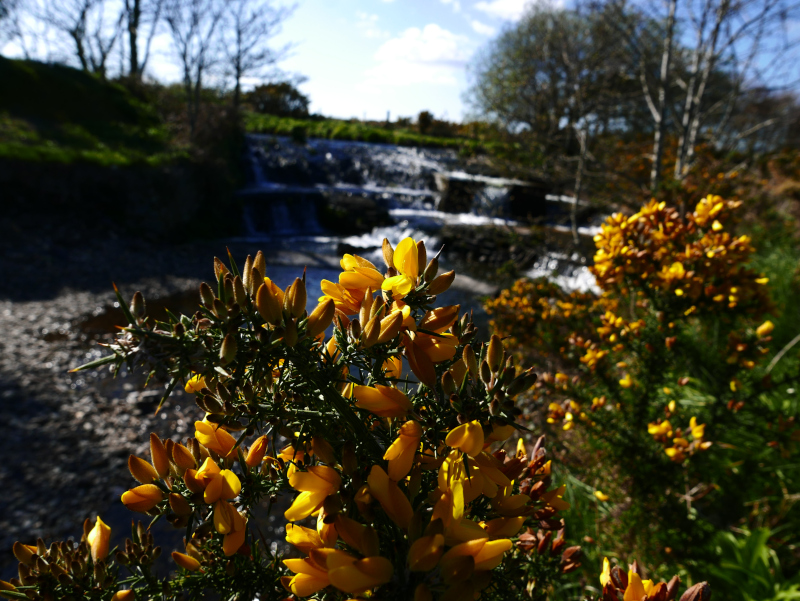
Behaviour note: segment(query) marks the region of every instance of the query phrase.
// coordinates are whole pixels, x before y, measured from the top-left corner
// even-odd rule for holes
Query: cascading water
[[[465,163],[454,150],[410,148],[383,144],[313,139],[301,145],[280,137],[249,135],[248,140],[248,157],[252,172],[249,186],[239,193],[243,203],[244,233],[247,239],[273,248],[329,255],[352,251],[380,262],[380,245],[385,237],[395,244],[407,236],[426,239],[430,249],[438,248],[442,229],[447,226],[502,226],[512,228],[520,225],[515,218],[521,204],[526,211],[533,206],[537,217],[552,221],[552,215],[563,214],[563,199],[528,183],[464,171]],[[583,265],[562,253],[553,253],[540,258],[530,275],[538,275],[555,270],[564,277],[567,287],[585,288],[594,281]],[[583,235],[595,233],[584,226],[580,229]]]

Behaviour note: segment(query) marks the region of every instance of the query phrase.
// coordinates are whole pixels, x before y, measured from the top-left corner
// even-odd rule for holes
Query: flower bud
[[[154,467],[146,461],[133,455],[130,455],[128,462],[129,471],[134,478],[135,479],[142,484],[150,484],[155,480],[159,479],[159,475]]]
[[[258,277],[254,279],[254,285],[263,281],[266,275],[266,262],[262,251],[259,250],[256,255],[253,262],[253,269],[258,272]]]
[[[439,266],[438,259],[434,256],[428,264],[423,273],[423,277],[426,282],[432,282],[436,278],[438,271]]]
[[[498,335],[494,334],[491,338],[488,347],[486,359],[490,368],[493,373],[497,372],[502,364],[504,356],[504,351],[502,343]]]
[[[236,355],[238,344],[235,336],[231,334],[227,334],[224,339],[221,346],[219,355],[222,365],[226,365],[233,361]]]
[[[233,297],[236,303],[238,303],[240,307],[245,307],[247,303],[248,299],[247,295],[242,279],[238,276],[236,276],[233,281]]]
[[[196,494],[204,492],[205,486],[203,482],[199,480],[196,476],[196,470],[192,469],[188,469],[183,475],[183,479],[186,486],[189,491]]]
[[[280,303],[272,288],[264,282],[258,289],[256,295],[256,308],[263,319],[269,324],[276,325],[280,323],[282,316],[282,312]]]
[[[305,282],[297,277],[295,280],[285,292],[284,301],[284,308],[290,312],[293,317],[298,318],[302,316],[305,310],[307,298]]]
[[[476,356],[473,349],[471,345],[467,344],[464,348],[462,355],[462,358],[469,371],[470,375],[473,380],[477,378],[479,373],[478,370],[478,366]]]
[[[457,320],[460,304],[451,306],[439,307],[431,311],[426,312],[419,325],[420,328],[437,332],[441,332],[451,326]]]
[[[229,274],[225,276],[223,284],[224,287],[225,301],[228,306],[231,306],[235,301],[234,291],[233,276]]]
[[[37,549],[35,546],[25,545],[19,542],[15,542],[12,549],[14,555],[18,561],[26,565],[31,565],[33,555],[37,553]]]
[[[361,323],[366,323],[372,318],[372,306],[375,301],[375,297],[373,297],[373,292],[372,288],[367,288],[364,293],[358,314],[358,318]]]
[[[223,263],[218,257],[214,257],[214,270],[216,278],[218,281],[223,278],[230,273]]]
[[[681,596],[680,601],[708,601],[711,597],[711,588],[707,582],[702,582],[692,586]]]
[[[177,493],[171,493],[169,496],[169,503],[172,510],[177,516],[187,516],[192,514],[192,508],[188,501],[181,495]]]
[[[13,597],[3,595],[2,592],[4,591],[13,592],[17,590],[15,586],[9,582],[4,581],[0,579],[0,597],[11,599]]]
[[[444,394],[448,396],[456,392],[456,384],[452,374],[449,370],[442,375],[442,386]]]
[[[377,343],[381,328],[379,315],[376,315],[368,321],[363,329],[361,340],[364,349],[372,347]]]
[[[95,524],[86,537],[87,543],[89,544],[93,561],[97,562],[106,558],[108,554],[111,528],[103,522],[99,516],[98,516]]]
[[[386,265],[390,269],[394,267],[393,260],[394,251],[390,243],[387,238],[384,238],[382,245],[382,252],[384,261]]]
[[[197,405],[205,412],[214,414],[223,412],[223,405],[217,398],[211,395],[205,395],[202,397],[197,397],[196,400]]]
[[[181,444],[174,444],[172,448],[172,455],[173,461],[180,471],[188,469],[193,469],[197,467],[195,459],[192,453],[188,448]]]
[[[175,551],[171,555],[174,562],[180,567],[188,571],[197,571],[200,567],[200,562],[190,556],[186,554]]]
[[[168,456],[165,448],[161,440],[155,433],[151,433],[150,438],[150,449],[152,464],[160,478],[166,478],[169,474],[170,465]]]
[[[140,291],[136,291],[133,296],[129,307],[130,311],[134,318],[139,319],[143,318],[146,310],[145,303],[142,293]]]
[[[761,339],[771,334],[774,329],[774,325],[769,319],[756,328],[756,333]]]
[[[449,289],[455,278],[455,271],[452,270],[438,276],[433,280],[428,288],[428,294],[433,295],[437,295],[442,293]]]
[[[253,443],[248,452],[245,462],[248,467],[252,468],[260,465],[266,452],[267,448],[268,439],[266,435],[262,435]]]
[[[152,484],[144,484],[123,493],[121,499],[127,508],[133,511],[142,512],[146,512],[158,505],[163,499],[163,493],[158,487]]]
[[[671,601],[676,598],[677,593],[677,589],[680,583],[680,579],[678,575],[674,575],[667,584],[666,600]]]
[[[207,308],[210,309],[212,308],[214,304],[215,296],[211,288],[207,283],[203,282],[200,286],[199,290],[202,304]]]
[[[552,538],[552,532],[548,531],[540,541],[537,547],[537,553],[542,554],[546,552],[549,549]]]
[[[416,243],[417,249],[417,262],[418,266],[425,266],[427,263],[427,254],[425,245],[423,240],[421,240]],[[418,271],[421,271],[425,268],[423,267]]]
[[[309,316],[307,322],[307,335],[313,338],[315,338],[329,327],[332,322],[335,312],[335,302],[330,298],[326,298],[319,303]]]
[[[225,306],[223,302],[219,299],[215,298],[213,302],[213,306],[212,311],[219,319],[224,320],[226,319],[228,314]]]
[[[488,386],[491,381],[492,376],[490,368],[488,362],[485,360],[481,362],[480,369],[480,377],[484,384]]]
[[[248,255],[245,261],[242,271],[242,277],[243,285],[247,293],[252,296],[254,293],[255,289],[253,285],[254,284],[253,273],[253,261],[251,255]]]
[[[395,338],[399,333],[402,327],[403,318],[402,313],[398,311],[390,314],[390,315],[382,319],[380,323],[380,333],[378,337],[377,343],[382,344]]]
[[[350,323],[348,327],[351,339],[355,341],[360,340],[362,332],[361,322],[357,319],[353,319]]]

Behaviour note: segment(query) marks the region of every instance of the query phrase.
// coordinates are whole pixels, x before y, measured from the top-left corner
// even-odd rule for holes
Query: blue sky
[[[528,1],[521,0],[301,0],[295,12],[286,22],[276,43],[296,43],[292,56],[280,65],[284,70],[309,77],[300,88],[311,97],[313,112],[347,118],[384,119],[388,110],[393,120],[399,116],[414,116],[423,110],[429,110],[441,119],[460,120],[465,112],[462,95],[467,86],[466,68],[472,56],[507,24],[519,18]]]
[[[385,119],[388,110],[392,118],[416,116],[421,110],[429,110],[438,118],[461,120],[466,112],[462,97],[467,85],[467,66],[474,54],[505,27],[519,19],[530,0],[297,0],[296,9],[284,23],[281,33],[272,40],[275,48],[293,44],[291,54],[279,66],[283,73],[307,77],[300,89],[310,96],[312,112],[345,118]],[[24,45],[30,57],[46,61],[65,62],[77,67],[71,40],[65,34],[54,31],[32,15],[44,14],[46,6],[58,6],[59,0],[27,0],[28,11],[21,13],[21,22],[26,33]],[[145,74],[164,83],[181,81],[181,74],[166,27],[162,22],[153,41],[152,55]],[[7,56],[23,56],[22,46],[17,39],[5,44],[0,38],[0,52]],[[105,28],[119,13],[122,0],[105,0]],[[112,76],[119,71],[119,44],[109,62]],[[260,83],[259,79],[244,80],[245,88]],[[277,4],[292,4],[294,0],[272,0]],[[207,81],[215,81],[213,74],[208,74]]]

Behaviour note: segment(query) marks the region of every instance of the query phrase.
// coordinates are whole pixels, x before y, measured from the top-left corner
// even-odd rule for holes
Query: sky
[[[291,52],[278,66],[286,76],[307,78],[299,88],[310,97],[312,112],[334,117],[382,120],[386,118],[414,117],[424,110],[432,112],[436,118],[461,121],[467,109],[462,97],[468,86],[467,68],[473,56],[504,28],[518,21],[530,0],[297,0],[295,9],[273,41],[274,48],[292,45]],[[160,34],[156,37],[146,75],[165,83],[180,81],[181,73],[172,53],[170,37],[162,23]],[[26,18],[26,29],[38,32],[32,56],[44,60],[73,60],[68,40],[43,30],[41,24]],[[5,56],[21,56],[20,48],[11,43],[0,49]],[[45,5],[46,0],[27,0],[30,5]],[[117,14],[112,5],[119,0],[109,0],[109,14]],[[245,88],[257,84],[260,80],[245,80]],[[278,3],[292,4],[294,0],[274,0]]]
[[[388,111],[391,118],[416,116],[421,110],[429,110],[438,118],[461,121],[467,108],[462,97],[468,85],[467,68],[473,56],[506,26],[519,18],[529,0],[301,0],[295,12],[285,23],[276,43],[295,43],[292,55],[280,65],[285,71],[305,75],[308,79],[300,89],[311,97],[311,111],[344,118],[385,119]]]

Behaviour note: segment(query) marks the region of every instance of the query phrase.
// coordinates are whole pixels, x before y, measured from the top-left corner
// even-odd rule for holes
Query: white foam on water
[[[576,254],[569,256],[563,253],[552,252],[539,259],[525,275],[532,279],[544,277],[557,284],[567,292],[578,291],[600,294],[600,289],[597,285],[595,276],[591,273],[586,265],[581,263],[581,257]]]

